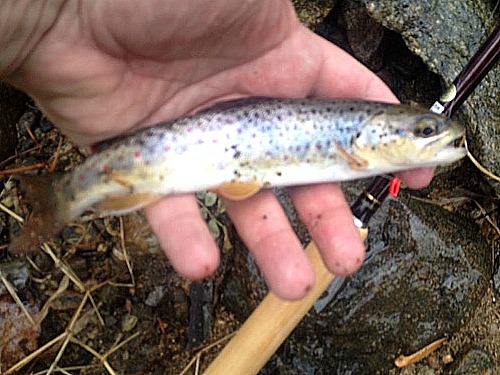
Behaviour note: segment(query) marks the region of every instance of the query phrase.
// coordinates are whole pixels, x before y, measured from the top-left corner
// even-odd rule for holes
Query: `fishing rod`
[[[307,313],[316,301],[336,278],[326,268],[313,241],[304,249],[313,266],[316,276],[316,283],[313,288],[305,298],[299,301],[284,301],[280,299],[273,293],[269,293],[245,322],[236,334],[204,373],[204,375],[256,375]],[[451,116],[466,99],[500,58],[500,26],[484,43],[438,101],[431,107],[431,111]],[[375,178],[366,190],[362,193],[351,207],[355,224],[358,228],[364,240],[368,232],[367,226],[370,219],[391,191],[391,179],[385,176]]]

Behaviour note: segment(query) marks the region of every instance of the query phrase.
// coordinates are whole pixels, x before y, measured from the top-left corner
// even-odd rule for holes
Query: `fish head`
[[[462,125],[446,117],[422,110],[406,107],[406,110],[401,109],[394,113],[382,113],[378,114],[365,124],[353,141],[354,156],[365,160],[373,167],[382,166],[380,167],[395,166],[399,169],[408,169],[425,166],[435,166],[441,164],[448,164],[458,160],[467,154],[464,147],[455,147],[453,143],[464,136],[465,130]]]

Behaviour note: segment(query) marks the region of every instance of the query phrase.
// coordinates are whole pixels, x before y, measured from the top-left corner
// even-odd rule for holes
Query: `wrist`
[[[51,27],[55,22],[66,1],[64,0],[4,0],[0,2],[0,49],[2,52],[0,55],[0,78],[8,80],[9,75],[13,74],[16,70],[23,62],[42,37]]]

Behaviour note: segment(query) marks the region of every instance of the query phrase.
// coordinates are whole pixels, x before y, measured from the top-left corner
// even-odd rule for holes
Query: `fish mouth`
[[[454,144],[465,136],[465,130],[462,126],[452,126],[452,127],[446,131],[439,135],[428,139],[422,139],[423,143],[422,148],[421,157],[424,161],[427,157],[430,163],[434,164],[451,163],[463,158],[466,154],[466,149],[462,146],[457,146]]]

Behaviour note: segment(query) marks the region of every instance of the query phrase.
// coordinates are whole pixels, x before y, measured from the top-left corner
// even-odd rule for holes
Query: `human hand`
[[[194,112],[220,101],[249,96],[349,98],[395,102],[396,98],[376,76],[344,52],[300,25],[288,0],[233,2],[218,0],[210,2],[168,0],[130,1],[119,2],[65,2],[55,11],[36,14],[37,8],[27,7],[18,18],[11,11],[9,22],[29,19],[27,12],[35,18],[53,16],[35,23],[43,27],[33,32],[19,48],[8,50],[7,58],[0,60],[0,75],[7,81],[28,92],[52,121],[77,144],[89,144],[156,123]],[[312,268],[281,207],[271,191],[264,191],[243,202],[224,201],[227,210],[242,238],[253,253],[271,289],[285,299],[298,299],[305,295],[315,281]],[[350,275],[362,265],[365,250],[342,192],[337,184],[322,184],[290,189],[292,200],[322,254],[328,268],[337,275]],[[214,271],[219,262],[219,252],[201,216],[194,195],[168,196],[144,211],[174,267],[184,276],[194,279],[205,277]],[[410,187],[421,187],[429,182],[433,172],[426,170],[401,174]]]

